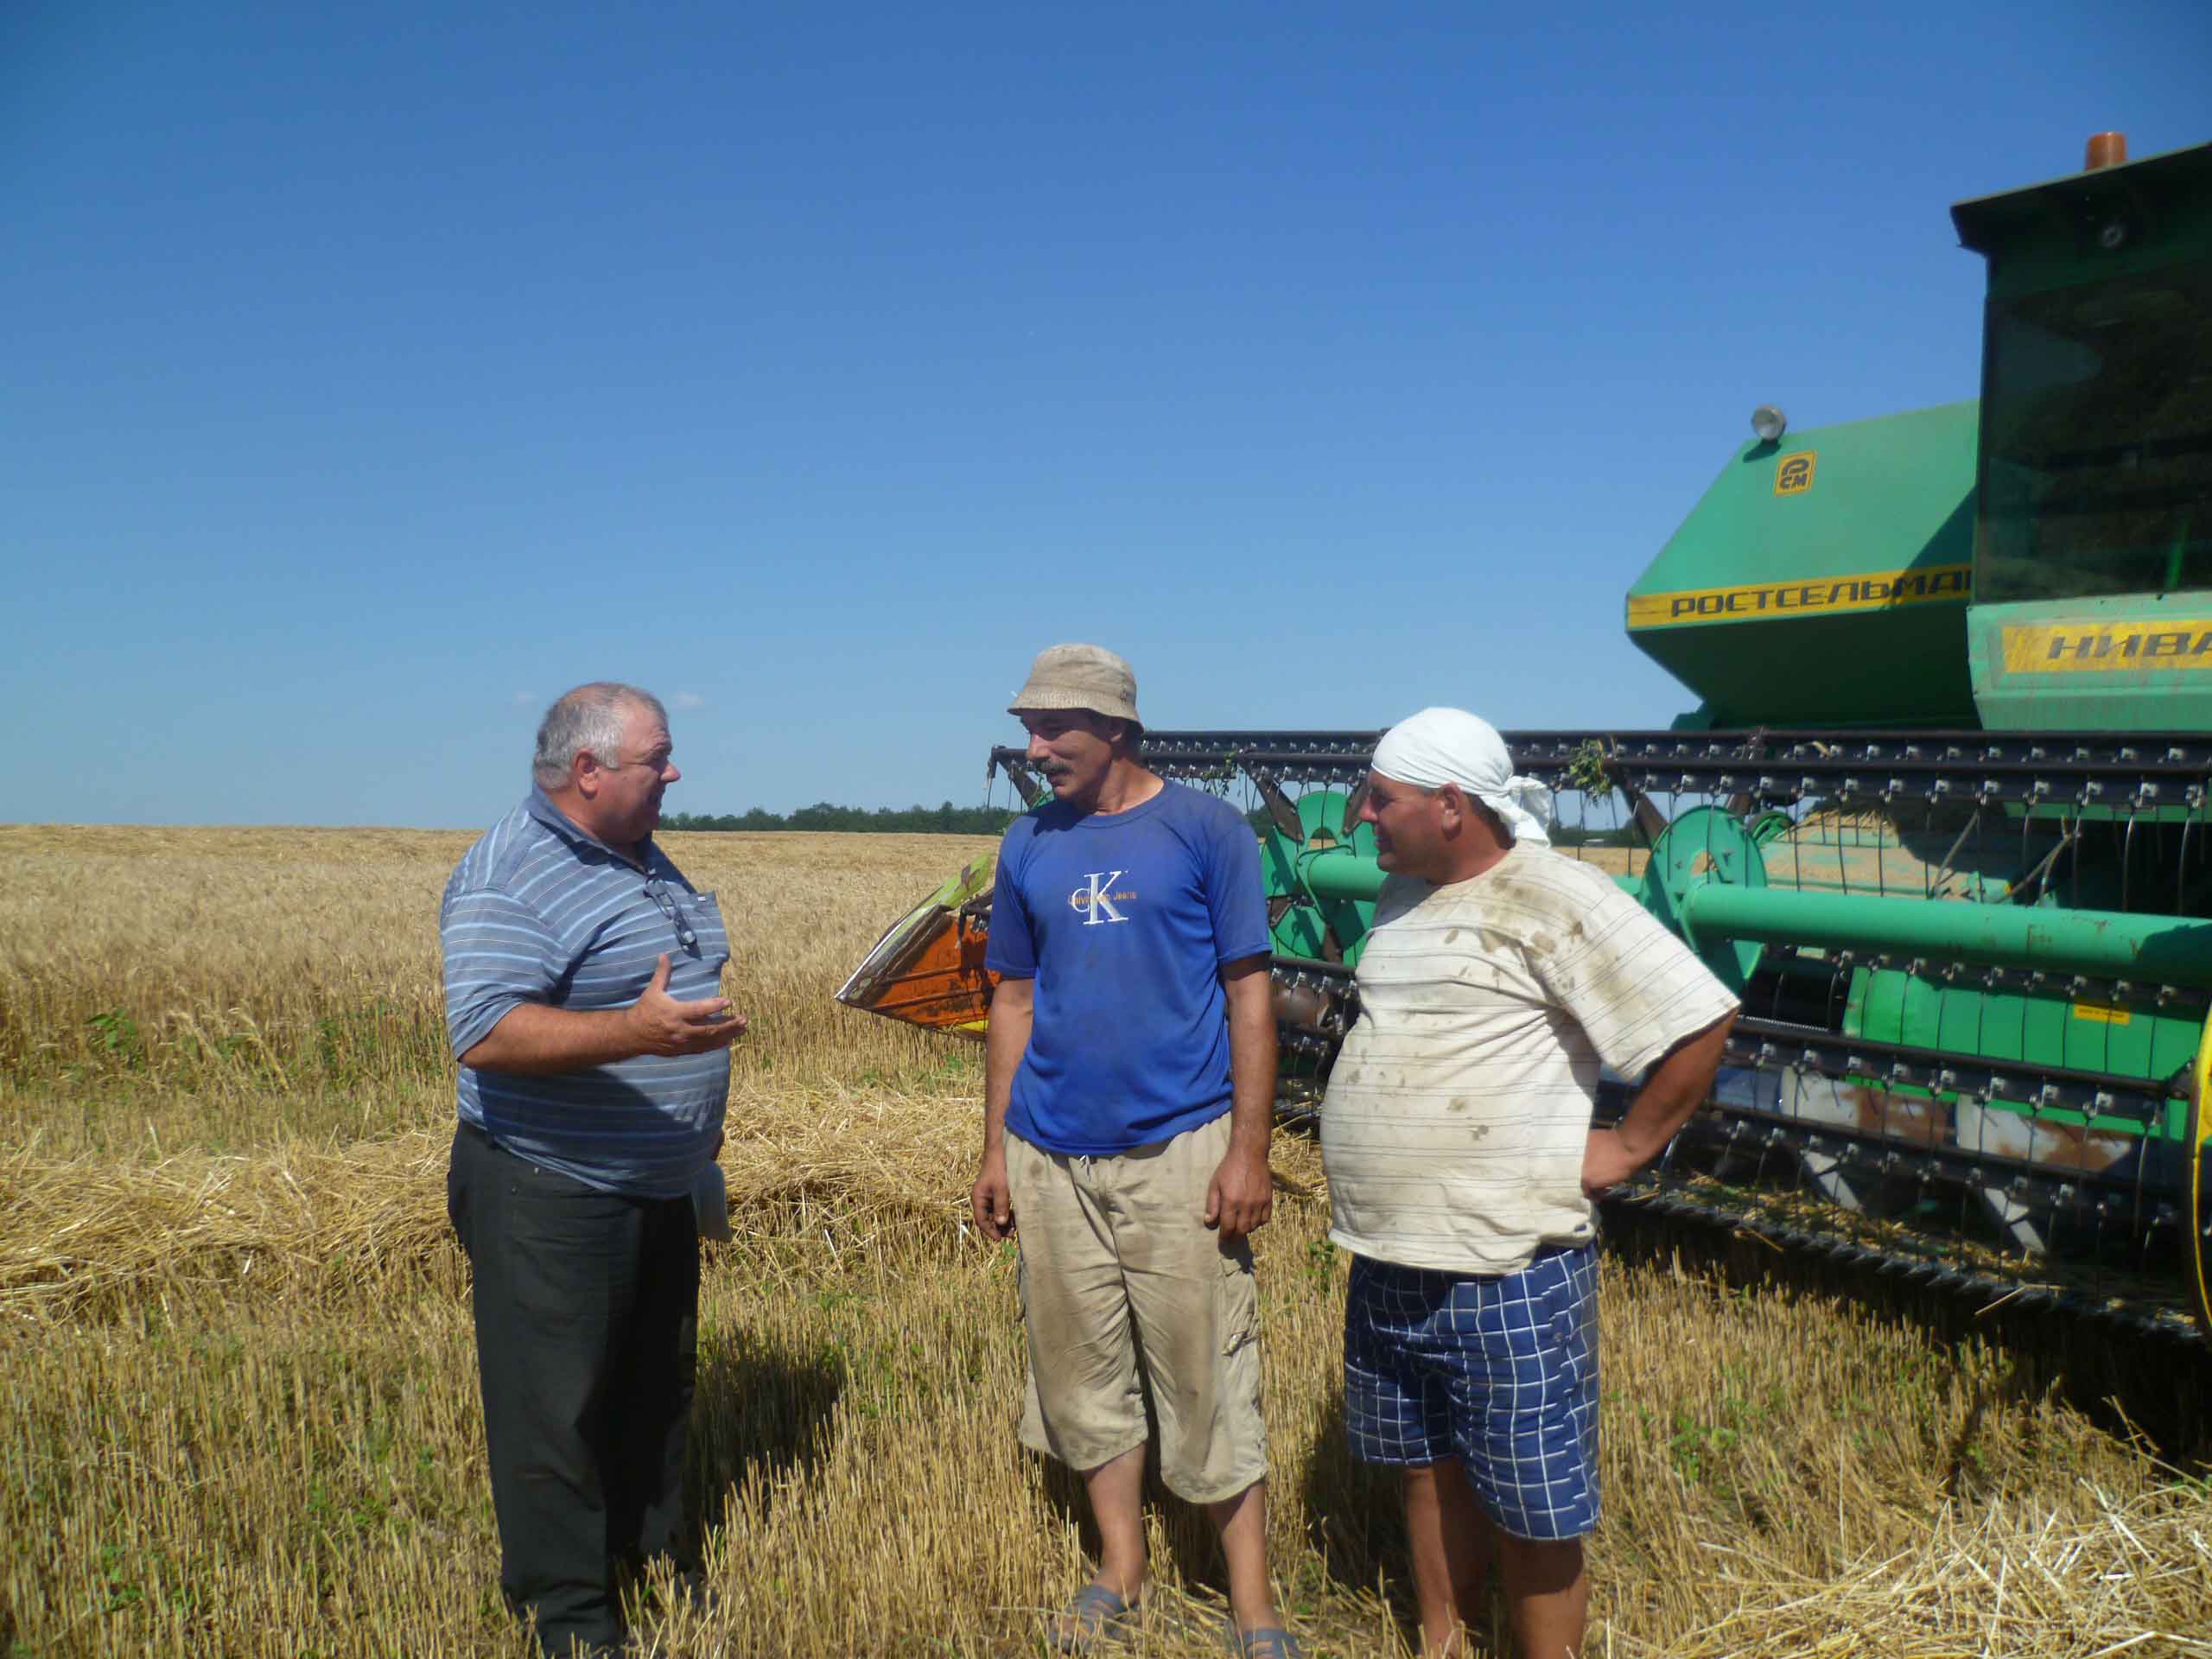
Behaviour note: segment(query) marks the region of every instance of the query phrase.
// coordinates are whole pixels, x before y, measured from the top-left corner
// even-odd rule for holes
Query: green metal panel
[[[1893,969],[1861,969],[1854,974],[1843,1021],[1847,1034],[2021,1064],[2021,1100],[1993,1100],[1993,1107],[2124,1135],[2143,1132],[2137,1119],[2119,1116],[2091,1116],[2040,1105],[2030,1098],[2039,1069],[2066,1068],[2146,1077],[2174,1077],[2195,1058],[2203,1032],[2202,1010],[2183,1013],[2077,1000],[2059,985],[2033,995],[1945,982]],[[2152,1127],[2152,1134],[2179,1141],[2184,1133],[2185,1107],[2176,1100]]]
[[[2164,732],[2212,730],[2212,592],[2200,591],[1974,606],[1969,619],[1974,684],[1983,724],[1993,729],[2048,729]]]
[[[1969,726],[1974,722],[1963,623],[1972,560],[1976,405],[1970,402],[1784,435],[1777,444],[1752,442],[1737,454],[1628,594],[1630,639],[1706,701],[1709,724]]]
[[[1851,991],[1846,1031],[1877,1039],[2027,1063],[2031,1066],[2062,1067],[2149,1077],[2173,1077],[2194,1058],[2203,1030],[2202,1012],[2166,1013],[2157,1007],[2101,1003],[2074,997],[2062,980],[2035,995],[1941,982],[1895,970],[1861,970]]]

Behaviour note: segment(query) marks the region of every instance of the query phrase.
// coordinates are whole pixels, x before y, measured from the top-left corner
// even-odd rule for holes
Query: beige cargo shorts
[[[1207,1188],[1230,1143],[1227,1114],[1171,1140],[1096,1159],[1050,1154],[1009,1133],[1006,1141],[1007,1173],[1020,1249],[1020,1287],[1031,1366],[1020,1436],[1025,1445],[1086,1472],[1143,1444],[1147,1434],[1139,1354],[1159,1425],[1161,1472],[1167,1488],[1189,1502],[1212,1503],[1236,1496],[1266,1474],[1267,1454],[1262,1411],[1256,1287],[1249,1242],[1226,1239],[1203,1224]]]

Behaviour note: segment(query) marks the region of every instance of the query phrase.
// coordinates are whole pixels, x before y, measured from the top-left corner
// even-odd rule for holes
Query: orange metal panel
[[[884,978],[864,1005],[869,1011],[932,1029],[946,1029],[978,1024],[987,1019],[990,998],[999,976],[983,966],[988,932],[969,918],[948,912],[934,933],[902,969]]]

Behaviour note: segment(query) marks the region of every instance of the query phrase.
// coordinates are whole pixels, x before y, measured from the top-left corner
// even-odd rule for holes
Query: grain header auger
[[[1643,1185],[1645,1200],[1953,1289],[2047,1302],[2194,1342],[2212,1332],[2207,1202],[2212,935],[2212,144],[2127,163],[2117,134],[2096,138],[2085,172],[1953,207],[1961,241],[1988,260],[1980,400],[1796,433],[1771,408],[1626,598],[1628,636],[1702,700],[1669,729],[1509,732],[1516,767],[1560,792],[1563,854],[1597,860],[1743,995],[1716,1096]],[[1353,974],[1383,877],[1356,810],[1376,732],[1148,732],[1146,762],[1166,776],[1244,792],[1263,845],[1287,1104],[1311,1103],[1357,1008]],[[894,927],[840,996],[920,1023],[979,1029],[987,1007],[988,859]],[[1035,800],[1021,749],[1003,747],[989,766]],[[1437,701],[1484,702],[1471,686],[1437,688]]]

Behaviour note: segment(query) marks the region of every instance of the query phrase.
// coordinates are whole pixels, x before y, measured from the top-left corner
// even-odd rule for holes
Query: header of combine
[[[1560,792],[1562,855],[1596,858],[1740,993],[1745,1004],[1714,1099],[1648,1183],[1644,1198],[1965,1289],[2046,1300],[2183,1338],[2190,1307],[2212,1332],[2207,1202],[2212,939],[2212,144],[1958,205],[1960,238],[1989,261],[1980,400],[1801,433],[1772,408],[1627,596],[1629,637],[1702,699],[1669,728],[1507,733],[1517,767]],[[1146,761],[1164,775],[1245,792],[1262,839],[1287,1094],[1311,1103],[1357,1008],[1355,969],[1384,878],[1356,813],[1376,732],[1149,732]],[[840,995],[853,1004],[938,1026],[974,1027],[986,1014],[988,870],[972,867],[893,930]],[[1035,798],[1021,749],[997,748],[990,765]],[[1434,700],[1482,706],[1480,686],[1438,686]]]

